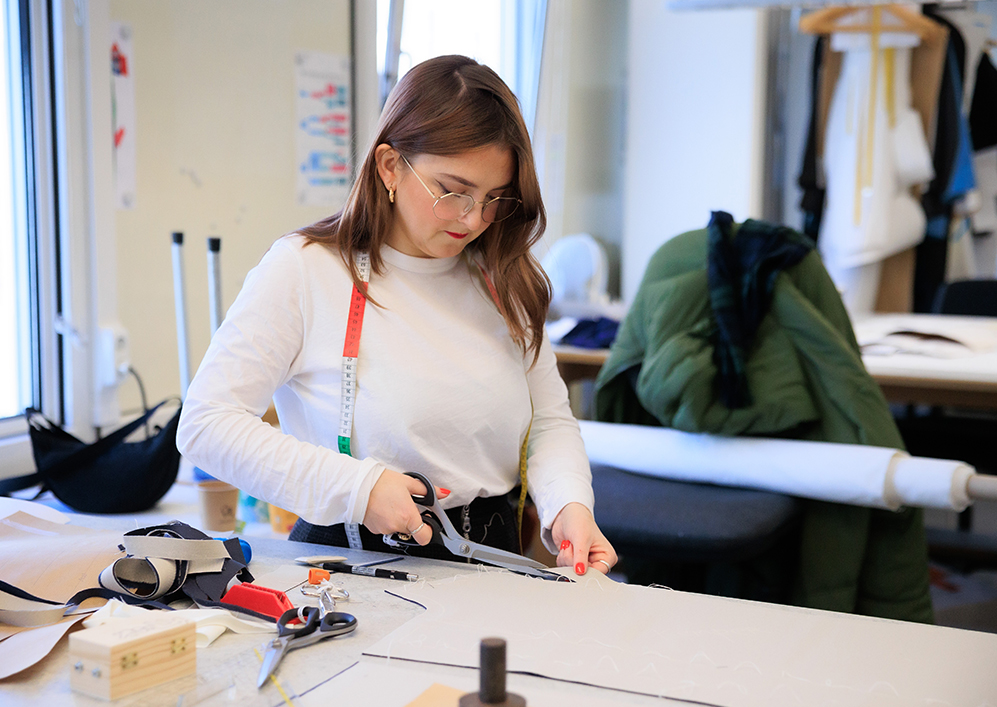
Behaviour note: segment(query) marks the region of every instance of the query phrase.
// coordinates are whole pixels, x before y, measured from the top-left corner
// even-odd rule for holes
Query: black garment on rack
[[[944,282],[947,261],[948,233],[954,206],[944,198],[951,180],[959,144],[959,126],[963,93],[962,78],[965,74],[965,42],[957,26],[934,12],[935,6],[925,5],[924,14],[948,28],[949,36],[938,101],[933,162],[935,176],[920,200],[928,225],[925,239],[917,246],[913,291],[913,311],[923,313],[930,312],[939,286]]]
[[[981,57],[977,68],[976,79],[969,117],[971,139],[974,151],[983,150],[997,145],[997,69],[992,62],[988,53],[984,52]]]
[[[803,232],[815,242],[817,242],[822,219],[826,192],[823,171],[820,166],[820,157],[817,153],[819,122],[820,124],[819,106],[821,70],[826,50],[827,39],[819,36],[815,42],[811,76],[811,110],[801,172],[797,181],[803,191],[800,207],[804,215]]]

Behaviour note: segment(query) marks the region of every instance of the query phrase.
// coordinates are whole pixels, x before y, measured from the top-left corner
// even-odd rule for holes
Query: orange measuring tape
[[[351,296],[343,352],[340,422],[338,434],[338,448],[340,453],[352,456],[351,440],[357,390],[357,365],[366,299],[354,282]],[[519,470],[521,489],[517,512],[517,525],[521,533],[523,516],[527,494],[527,452],[533,413],[533,402],[531,397],[531,420],[521,446],[519,458]],[[356,262],[365,290],[369,282],[371,266],[369,253],[362,253],[357,256]],[[345,528],[351,549],[362,549],[362,544],[359,533],[359,524],[346,523]],[[483,267],[475,262],[498,309],[504,314],[496,289]]]

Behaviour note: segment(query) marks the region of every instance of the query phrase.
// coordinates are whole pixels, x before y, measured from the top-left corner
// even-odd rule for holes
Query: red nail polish
[[[577,575],[584,575],[586,571],[585,563],[580,562],[575,564],[575,570]]]
[[[560,550],[564,550],[568,549],[572,546],[571,545],[570,541],[566,540],[563,540],[560,546]]]
[[[441,487],[439,490],[439,495],[442,497],[446,497],[452,492],[448,489],[446,489]]]

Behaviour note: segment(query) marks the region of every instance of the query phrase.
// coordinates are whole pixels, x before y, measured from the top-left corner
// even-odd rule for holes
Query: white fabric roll
[[[959,511],[966,509],[972,502],[967,492],[968,479],[974,474],[974,468],[962,462],[906,456],[896,465],[892,481],[898,497],[904,505],[953,509]]]
[[[835,443],[741,437],[724,437],[684,432],[668,428],[587,421],[579,421],[581,431],[590,462],[609,465],[636,473],[678,480],[760,489],[809,498],[865,506],[895,509],[907,505],[963,510],[970,502],[966,492],[966,482],[974,470],[962,462],[915,458],[895,449]]]

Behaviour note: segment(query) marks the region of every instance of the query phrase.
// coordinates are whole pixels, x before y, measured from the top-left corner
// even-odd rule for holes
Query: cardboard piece
[[[6,582],[34,595],[52,601],[65,602],[82,589],[98,587],[98,578],[101,571],[125,553],[117,548],[123,539],[120,532],[94,530],[77,526],[54,523],[20,511],[0,520],[0,575]]]
[[[0,576],[5,581],[35,596],[53,601],[65,602],[81,589],[97,587],[100,570],[125,554],[117,548],[122,539],[120,532],[100,531],[49,521],[22,511],[18,511],[0,520]],[[76,616],[66,622],[40,628],[26,628],[0,624],[0,678],[15,674],[44,658],[73,624],[84,616]],[[104,600],[92,600],[93,609]]]
[[[477,667],[480,639],[490,635],[507,639],[507,670],[601,687],[727,707],[773,707],[802,704],[875,705],[882,707],[923,704],[926,697],[954,707],[988,705],[994,694],[993,665],[997,663],[997,635],[636,586],[583,580],[572,584],[531,579],[503,572],[482,571],[478,574],[396,588],[390,592],[426,607],[427,611],[366,650],[367,655],[454,666]]]
[[[458,707],[460,698],[465,694],[464,691],[438,683],[434,683],[424,691],[414,700],[408,703],[405,707]]]
[[[76,623],[85,618],[85,614],[66,617],[62,622],[44,627],[22,630],[4,640],[0,646],[0,680],[12,676],[34,665],[46,657],[66,634]]]

